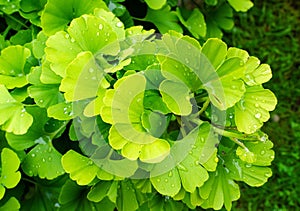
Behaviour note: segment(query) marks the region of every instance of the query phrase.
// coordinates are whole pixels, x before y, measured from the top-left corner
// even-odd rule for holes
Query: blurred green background
[[[251,211],[262,210],[300,210],[300,121],[300,15],[300,1],[290,0],[270,0],[266,1],[254,0],[254,7],[246,13],[237,13],[234,18],[235,22],[235,26],[231,32],[225,33],[223,39],[231,46],[239,47],[248,51],[250,55],[257,56],[264,63],[270,64],[273,72],[273,78],[264,87],[270,89],[276,94],[278,100],[278,104],[275,111],[271,112],[271,118],[262,129],[269,134],[269,138],[274,142],[274,148],[276,155],[272,165],[273,175],[265,185],[259,188],[250,187],[240,182],[241,192],[241,197],[239,201],[235,202],[232,210],[247,210]]]

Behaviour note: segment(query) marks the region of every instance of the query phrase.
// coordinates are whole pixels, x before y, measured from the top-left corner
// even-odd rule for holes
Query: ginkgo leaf
[[[206,123],[196,128],[181,140],[176,142],[171,149],[170,155],[163,161],[155,166],[150,173],[151,174],[150,181],[158,192],[164,195],[172,196],[172,197],[179,193],[181,187],[186,191],[191,193],[195,191],[197,187],[201,187],[208,178],[208,173],[204,166],[211,157],[214,161],[214,164],[212,163],[208,166],[210,170],[215,170],[218,159],[216,153],[217,150],[215,146],[218,142],[218,138],[213,135],[209,124]],[[176,166],[168,171],[166,169],[170,164]],[[155,175],[162,171],[164,174]],[[190,175],[195,175],[191,179]]]
[[[15,46],[10,46],[6,48],[1,51],[0,62],[0,83],[5,85],[8,89],[11,89],[17,87],[21,87],[27,84],[26,75],[28,74],[28,70],[24,68],[27,59],[31,54],[30,50],[29,49],[22,46],[17,45]]]
[[[33,118],[33,122],[32,124],[26,133],[21,135],[17,135],[13,133],[6,133],[6,138],[10,146],[17,150],[23,150],[31,147],[41,142],[46,143],[44,140],[43,135],[44,137],[45,133],[44,127],[49,119],[47,115],[45,110],[38,107],[29,107],[28,110],[29,114],[31,114]]]
[[[102,81],[105,80],[104,75],[104,71],[97,65],[91,52],[83,52],[78,54],[76,58],[70,63],[66,70],[66,75],[63,79],[59,88],[64,94],[65,99],[70,102],[73,101],[96,97],[99,88]]]
[[[209,93],[209,97],[212,102],[214,106],[221,110],[224,110],[235,105],[242,97],[246,90],[244,83],[241,79],[236,77],[236,75],[243,75],[245,70],[243,64],[239,58],[232,58],[225,60],[223,64],[217,69],[217,75],[213,74],[211,78],[205,79],[208,81],[202,85],[207,91]]]
[[[183,17],[181,10],[178,6],[177,9],[176,9],[178,17],[180,21],[191,33],[194,37],[198,39],[201,37],[205,37],[206,33],[206,25],[205,21],[204,16],[198,8],[196,8],[190,13],[188,18],[185,20]],[[183,12],[185,12],[184,10]]]
[[[2,125],[2,129],[8,132],[12,132],[15,134],[25,134],[31,125],[33,121],[33,119],[31,115],[27,112],[26,113],[26,109],[23,105],[23,104],[15,100],[4,86],[5,85],[0,85],[0,117],[1,115],[0,121],[0,125]]]
[[[53,71],[50,66],[50,62],[46,60],[42,63],[42,68],[40,77],[40,81],[44,84],[60,84],[62,78]]]
[[[63,211],[74,210],[102,210],[113,211],[115,208],[115,204],[110,201],[107,197],[105,198],[101,201],[97,203],[89,200],[88,198],[81,196],[85,196],[87,191],[88,191],[88,187],[83,186],[79,186],[74,182],[70,180],[67,180],[67,181],[62,187],[59,197],[59,202],[60,206],[59,210]]]
[[[165,33],[169,30],[172,30],[177,31],[181,33],[183,32],[181,27],[178,23],[178,18],[175,11],[170,11],[170,9],[171,9],[169,5],[166,6],[158,10],[153,10],[155,9],[148,8],[147,13],[144,19],[142,20],[146,21],[151,22],[157,27],[160,32],[161,33]],[[161,18],[163,15],[164,19]]]
[[[267,121],[270,117],[269,111],[274,110],[277,103],[277,100],[274,94],[269,90],[265,89],[260,86],[255,86],[251,87],[247,87],[246,91],[244,95],[240,101],[234,106],[235,112],[235,122],[237,127],[240,132],[244,132],[248,134],[254,133],[256,131],[263,125],[263,123]]]
[[[14,197],[11,197],[4,205],[0,207],[0,211],[4,211],[8,210],[13,211],[18,211],[20,208],[20,204],[18,200]]]
[[[150,8],[154,10],[158,10],[162,8],[166,3],[168,1],[164,0],[145,0],[145,1]]]
[[[17,170],[19,169],[20,161],[16,153],[8,148],[3,148],[1,154],[1,164],[0,191],[0,199],[2,199],[5,193],[5,187],[9,189],[14,188],[19,182],[21,178],[21,173]]]
[[[105,4],[102,0],[98,1],[99,0],[90,0],[83,3],[82,1],[78,0],[68,0],[63,2],[56,0],[49,0],[46,5],[41,16],[41,23],[43,30],[46,35],[51,35],[60,30],[64,30],[69,23],[74,19],[84,14],[92,14],[95,8],[102,8],[108,10]]]
[[[190,90],[189,89],[185,84],[178,82],[174,82],[170,80],[165,80],[160,84],[159,88],[162,98],[163,101],[172,112],[173,113],[177,115],[184,115],[182,116],[189,115],[192,111],[192,107]]]
[[[205,209],[212,208],[215,210],[217,210],[221,209],[224,204],[227,210],[230,210],[232,206],[232,201],[234,201],[238,200],[240,196],[240,192],[238,184],[234,182],[230,175],[228,171],[220,165],[219,164],[216,170],[217,171],[209,173],[209,178],[200,189],[200,196],[204,199],[206,199],[204,201],[200,206]]]
[[[78,113],[76,113],[74,108],[74,104],[73,104],[69,102],[63,102],[50,106],[47,110],[48,116],[51,117],[52,117],[58,120],[68,120],[73,119],[76,115],[77,117]]]
[[[271,169],[265,166],[271,165],[271,162],[274,158],[274,151],[270,149],[274,146],[271,141],[268,140],[264,142],[260,141],[252,142],[246,142],[245,145],[249,151],[253,153],[256,157],[256,160],[253,162],[246,162],[240,159],[238,159],[233,155],[226,159],[226,166],[230,171],[233,178],[238,181],[243,181],[249,185],[257,187],[262,185],[267,182],[268,178],[271,177],[272,173]]]
[[[32,187],[31,191],[25,193],[26,197],[22,201],[22,208],[20,209],[29,210],[40,210],[42,206],[43,208],[47,207],[49,209],[53,210],[57,210],[57,208],[61,206],[60,205],[58,201],[58,197],[60,193],[61,189],[67,178],[63,176],[52,180],[40,179],[36,179],[35,177],[35,183]]]
[[[249,10],[254,5],[251,0],[228,0],[229,4],[236,10],[234,11],[241,12],[245,12]]]
[[[223,34],[222,30],[221,29],[227,30],[231,30],[232,29],[234,25],[233,16],[233,11],[231,7],[225,2],[219,6],[214,10],[211,10],[206,17],[207,32],[206,35],[207,38],[222,38]]]
[[[70,178],[75,181],[80,185],[87,185],[93,181],[96,177],[97,176],[97,172],[102,170],[97,166],[96,166],[92,160],[72,150],[71,150],[62,156],[62,164],[65,171],[70,174]]]
[[[39,144],[32,149],[26,156],[22,163],[22,168],[25,173],[30,176],[38,176],[43,179],[44,178],[51,180],[65,173],[61,163],[61,159],[62,155],[52,146],[51,142],[50,142],[43,144]]]

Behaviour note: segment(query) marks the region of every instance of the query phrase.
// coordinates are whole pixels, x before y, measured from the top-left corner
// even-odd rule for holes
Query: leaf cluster
[[[40,208],[64,210],[159,210],[207,208],[220,209],[224,206],[227,210],[231,210],[232,202],[240,197],[238,182],[242,181],[251,186],[262,186],[272,174],[269,166],[274,158],[273,144],[260,129],[277,103],[275,95],[263,86],[272,76],[269,65],[260,63],[259,59],[238,48],[229,47],[218,38],[209,38],[201,45],[196,38],[201,38],[193,30],[189,31],[195,38],[171,30],[157,38],[152,30],[146,30],[141,26],[130,26],[122,19],[129,14],[121,1],[90,0],[86,2],[70,0],[64,1],[38,1],[34,5],[28,1],[10,2],[9,7],[18,9],[9,11],[2,8],[7,27],[2,34],[0,62],[0,88],[1,166],[1,209],[21,209],[36,210]],[[147,17],[155,22],[158,9],[168,12],[171,1],[150,1],[145,1],[152,13]],[[203,22],[200,10],[194,8],[189,21],[180,15],[175,17],[187,28],[195,23],[194,18]],[[234,1],[227,1],[237,10],[244,10],[250,6],[238,4]],[[213,6],[217,1],[204,1]],[[176,14],[181,14],[179,7]]]

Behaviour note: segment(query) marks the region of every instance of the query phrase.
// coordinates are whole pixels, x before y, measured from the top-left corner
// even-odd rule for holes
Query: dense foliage
[[[91,0],[85,2],[73,0],[64,1],[51,0],[47,1],[1,1],[2,19],[6,24],[1,35],[0,78],[1,151],[1,209],[47,210],[51,209],[68,210],[153,210],[186,210],[198,207],[220,209],[224,206],[228,211],[240,196],[238,181],[242,181],[251,186],[262,186],[273,173],[269,167],[274,157],[273,144],[260,129],[270,117],[269,111],[273,111],[277,102],[275,94],[261,86],[273,76],[269,65],[260,63],[259,59],[238,48],[229,47],[217,37],[223,36],[220,28],[227,30],[233,26],[231,5],[236,11],[245,11],[253,5],[250,1],[207,1],[193,5],[185,0],[178,5],[173,1],[146,1],[142,4],[148,9],[144,18],[130,16],[128,2]],[[163,35],[156,35],[154,30],[147,30],[140,26],[135,26],[133,21],[152,22]],[[230,15],[223,17],[226,10]],[[218,18],[212,21],[208,17]],[[212,10],[216,15],[211,15]]]

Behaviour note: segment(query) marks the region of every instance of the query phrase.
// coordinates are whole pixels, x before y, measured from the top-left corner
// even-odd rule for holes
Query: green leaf
[[[205,82],[203,86],[207,91],[209,93],[209,97],[214,106],[221,110],[227,109],[235,105],[242,97],[246,90],[244,83],[239,77],[243,75],[245,69],[242,62],[240,58],[231,58],[224,61],[221,66],[217,70],[217,74],[212,74],[209,78],[205,79],[206,83]]]
[[[70,178],[75,181],[80,185],[87,185],[93,181],[96,177],[97,176],[97,172],[102,170],[97,166],[95,165],[93,161],[86,157],[72,150],[70,150],[65,154],[63,155],[62,160],[62,164],[65,171],[70,174]]]
[[[239,186],[232,180],[228,171],[227,172],[228,169],[222,167],[222,165],[218,165],[216,171],[209,174],[209,178],[200,189],[200,196],[205,200],[201,205],[201,207],[205,209],[212,208],[216,210],[222,209],[223,203],[228,211],[232,208],[232,201],[235,201],[239,199],[240,195]]]
[[[61,205],[59,209],[60,211],[77,210],[91,210],[100,211],[102,210],[113,211],[115,207],[115,204],[111,202],[108,198],[105,198],[101,201],[97,203],[93,202],[89,200],[85,197],[87,191],[87,187],[82,186],[78,186],[75,182],[69,180],[63,185],[59,198],[59,202]]]
[[[163,101],[159,93],[159,92],[151,90],[147,90],[145,93],[144,98],[144,108],[147,109],[148,109],[154,112],[158,112],[164,114],[166,114],[171,113],[171,112]]]
[[[270,66],[267,64],[260,64],[260,61],[255,57],[250,57],[246,63],[245,66],[246,66],[246,70],[244,78],[245,83],[250,86],[260,85],[270,80],[272,76],[272,72]]]
[[[181,13],[181,11],[178,6],[177,9],[176,9],[178,17],[180,21],[189,31],[194,37],[198,39],[201,37],[205,37],[206,33],[206,23],[203,15],[199,9],[197,8],[194,9],[186,20],[183,17]]]
[[[6,48],[1,51],[0,62],[0,78],[1,84],[3,84],[9,89],[11,89],[17,87],[21,87],[27,84],[26,75],[28,72],[24,67],[28,57],[31,55],[30,50],[22,46],[16,45],[18,46],[10,46]]]
[[[76,58],[77,54],[81,52],[82,51],[79,45],[75,42],[74,38],[70,40],[70,35],[63,31],[61,31],[56,33],[56,34],[49,37],[46,43],[46,47],[47,46],[44,50],[45,50],[46,58],[51,64],[50,63],[51,70],[55,72],[55,74],[56,74],[62,77],[65,77],[66,72],[66,68],[73,59]]]
[[[212,9],[206,17],[207,32],[206,37],[209,38],[214,38],[212,37],[218,38],[222,38],[223,34],[222,30],[220,29],[226,30],[230,30],[232,29],[234,25],[233,16],[233,11],[231,7],[226,3],[223,3],[213,11]]]
[[[272,174],[272,169],[265,167],[271,165],[271,162],[274,158],[274,151],[270,149],[273,147],[272,141],[268,141],[263,142],[259,141],[255,142],[246,142],[245,144],[248,150],[253,153],[256,157],[256,161],[249,163],[235,157],[234,154],[226,160],[226,166],[230,171],[233,178],[238,181],[243,181],[249,185],[256,187],[261,186],[266,183],[268,179]]]
[[[173,200],[167,196],[166,197],[156,194],[151,199],[148,205],[151,211],[171,210],[181,211],[185,211],[187,210],[183,203],[178,202]]]
[[[201,51],[207,58],[214,68],[217,69],[224,61],[226,57],[227,53],[227,47],[226,43],[219,39],[213,38],[209,39],[204,43],[204,44]]]
[[[50,142],[43,144],[39,144],[32,149],[26,156],[22,163],[22,168],[25,173],[30,176],[38,176],[43,179],[44,178],[51,180],[65,173],[61,163],[61,159],[62,155],[52,146],[51,142]]]
[[[151,134],[154,136],[159,138],[164,133],[167,128],[168,124],[167,117],[160,113],[151,111],[149,110],[145,110],[142,115],[141,118],[142,124],[145,129]]]
[[[19,202],[15,197],[11,197],[4,205],[0,207],[0,211],[5,211],[9,210],[12,211],[18,211],[20,208],[20,204]]]
[[[256,131],[261,127],[262,127],[263,123],[267,121],[270,117],[269,111],[274,110],[277,103],[277,100],[274,94],[269,90],[265,89],[260,86],[255,86],[251,87],[247,87],[246,91],[242,99],[234,106],[235,112],[235,122],[237,127],[240,132],[244,132],[248,134],[254,133]]]
[[[24,199],[22,199],[22,210],[41,210],[46,211],[46,209],[51,210],[57,210],[57,208],[61,206],[60,205],[58,201],[58,197],[60,193],[61,189],[67,178],[65,177],[59,177],[59,178],[51,180],[44,180],[31,178],[31,180],[35,183],[28,186],[29,188],[28,192],[24,194]]]
[[[15,134],[25,134],[33,122],[33,118],[30,114],[26,112],[26,108],[24,107],[22,103],[16,101],[10,94],[6,88],[2,85],[0,85],[0,117],[1,115],[0,121],[0,125],[2,125],[2,129],[8,132],[11,132]]]
[[[56,0],[48,0],[44,10],[41,16],[41,23],[44,33],[49,36],[60,30],[64,30],[69,23],[74,19],[84,14],[92,14],[95,8],[102,8],[108,10],[105,4],[102,0],[98,1],[99,0],[90,0],[83,2],[79,0],[67,0],[63,2]]]
[[[44,127],[49,119],[44,109],[41,109],[37,107],[28,107],[28,113],[32,115],[33,119],[32,124],[26,133],[21,135],[17,135],[12,133],[7,132],[6,134],[6,138],[10,146],[17,150],[23,150],[33,146],[38,143],[42,141],[44,138],[45,132]]]
[[[160,84],[159,88],[162,98],[163,101],[172,112],[177,115],[184,115],[182,116],[189,115],[192,111],[192,105],[190,101],[191,100],[190,91],[188,87],[184,84],[179,82],[175,82],[170,80],[165,80]]]
[[[76,58],[70,63],[66,70],[66,77],[64,77],[59,88],[64,94],[65,99],[70,102],[89,98],[96,97],[100,84],[105,80],[104,75],[104,71],[97,64],[91,52],[83,52],[78,54]]]
[[[46,60],[42,63],[42,71],[40,77],[40,82],[42,82],[44,84],[60,84],[62,79],[62,78],[53,71],[50,66],[50,62]]]
[[[154,10],[158,10],[162,8],[166,3],[168,1],[164,0],[145,0],[145,1],[150,8]]]
[[[33,39],[32,34],[33,33],[31,29],[26,29],[28,30],[21,30],[19,31],[14,35],[10,38],[10,41],[12,45],[25,45],[26,43],[30,43],[32,40]]]
[[[51,117],[52,117],[58,120],[68,120],[73,119],[76,115],[77,117],[77,113],[75,113],[74,105],[71,103],[66,102],[62,102],[51,106],[47,109],[48,116]]]
[[[158,29],[160,33],[165,33],[169,31],[169,30],[173,30],[181,33],[183,32],[181,26],[177,23],[178,21],[178,19],[175,11],[169,11],[171,10],[170,6],[166,6],[158,10],[154,10],[150,8],[148,8],[147,13],[144,19],[143,20],[145,21],[152,22]],[[163,19],[160,17],[164,17]]]
[[[42,31],[38,33],[37,38],[32,41],[32,50],[33,54],[36,58],[41,59],[44,55],[45,54],[44,49],[46,46],[46,44],[45,44],[48,38],[48,36],[47,36],[42,32],[44,31]]]
[[[236,12],[244,12],[248,11],[252,6],[253,8],[253,4],[252,1],[248,0],[228,0],[229,4],[234,8]]]
[[[215,171],[217,165],[218,159],[216,155],[217,150],[215,146],[219,142],[216,136],[211,132],[211,127],[207,122],[196,128],[181,140],[176,142],[171,149],[170,155],[163,161],[155,166],[150,173],[151,177],[150,178],[151,182],[157,191],[163,195],[174,196],[180,191],[181,187],[186,191],[191,193],[195,191],[197,187],[201,187],[208,178],[207,170],[203,167],[206,166],[211,171]],[[169,171],[167,171],[170,165],[171,166],[175,164],[176,166]],[[207,162],[212,159],[214,162]],[[163,174],[159,173],[163,170]],[[192,177],[189,175],[195,175]]]
[[[2,199],[5,193],[5,187],[9,189],[14,188],[19,182],[21,178],[21,173],[17,170],[19,169],[20,161],[16,153],[8,148],[3,148],[1,154],[1,170],[0,185],[1,183],[0,190],[0,199]]]
[[[1,0],[0,5],[0,10],[9,15],[13,13],[18,11],[19,9],[19,4],[20,0],[11,0],[9,1],[5,0]]]

